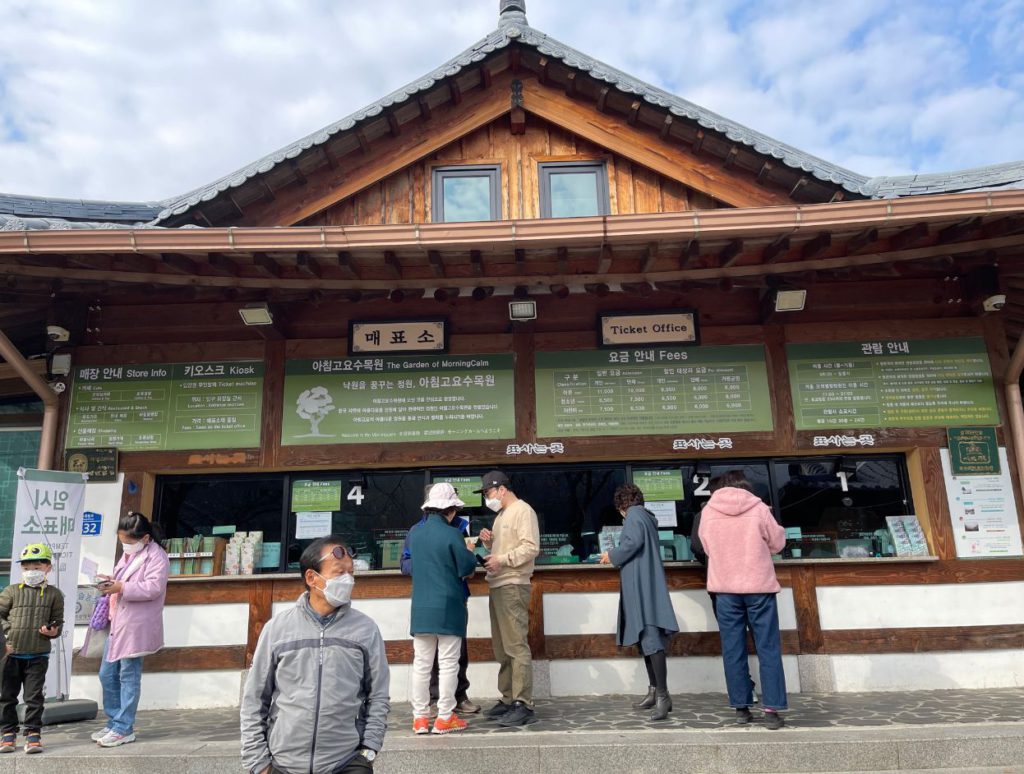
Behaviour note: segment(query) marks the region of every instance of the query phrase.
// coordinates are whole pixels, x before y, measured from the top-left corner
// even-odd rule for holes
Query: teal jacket
[[[420,528],[410,531],[409,548],[415,559],[412,569],[411,634],[432,634],[465,637],[467,624],[467,608],[462,579],[473,574],[476,566],[475,556],[467,549],[461,532],[451,528],[442,515],[432,514]]]

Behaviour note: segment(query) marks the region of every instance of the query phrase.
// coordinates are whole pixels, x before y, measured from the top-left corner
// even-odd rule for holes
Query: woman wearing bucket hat
[[[467,610],[462,580],[472,575],[476,565],[475,557],[460,534],[449,524],[464,504],[450,483],[438,483],[431,487],[422,508],[427,518],[422,527],[410,533],[410,551],[415,560],[412,569],[411,632],[414,642],[414,655],[411,691],[414,719],[413,731],[418,734],[428,733],[429,691],[430,674],[436,652],[439,664],[438,713],[432,731],[436,735],[464,730],[468,724],[454,713],[459,657],[462,639],[466,636]]]

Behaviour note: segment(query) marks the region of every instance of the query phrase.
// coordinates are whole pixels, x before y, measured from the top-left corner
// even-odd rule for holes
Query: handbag
[[[97,600],[89,625],[89,631],[101,631],[106,630],[110,627],[109,612],[109,595],[101,595]]]
[[[102,658],[109,635],[109,628],[95,629],[90,625],[86,632],[84,642],[78,654],[82,657],[91,659]]]

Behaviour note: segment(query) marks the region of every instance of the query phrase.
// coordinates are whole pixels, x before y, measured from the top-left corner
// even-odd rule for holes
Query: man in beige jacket
[[[540,544],[537,514],[530,505],[516,496],[506,475],[499,471],[493,471],[483,476],[481,489],[474,491],[483,494],[488,508],[498,513],[492,530],[482,529],[479,536],[490,553],[486,561],[493,652],[499,664],[498,686],[502,699],[485,714],[504,726],[522,726],[534,720],[532,658],[528,642],[531,578]]]

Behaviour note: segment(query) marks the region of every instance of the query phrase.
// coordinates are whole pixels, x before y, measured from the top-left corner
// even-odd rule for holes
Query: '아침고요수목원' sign
[[[515,437],[513,356],[509,354],[467,355],[298,359],[286,361],[282,445],[307,445],[400,442],[490,440]]]
[[[983,339],[975,337],[921,340],[839,342],[786,345],[796,429],[809,430],[836,427],[913,427],[963,425],[999,425],[999,419],[990,364]]]
[[[79,448],[116,447],[121,451],[176,450],[259,447],[264,367],[262,362],[236,361],[138,365],[84,366],[75,368],[66,445]]]
[[[738,345],[734,346],[710,346],[688,349],[676,348],[624,349],[565,352],[540,352],[536,354],[536,398],[538,437],[554,437],[768,431],[773,428],[763,345]]]

